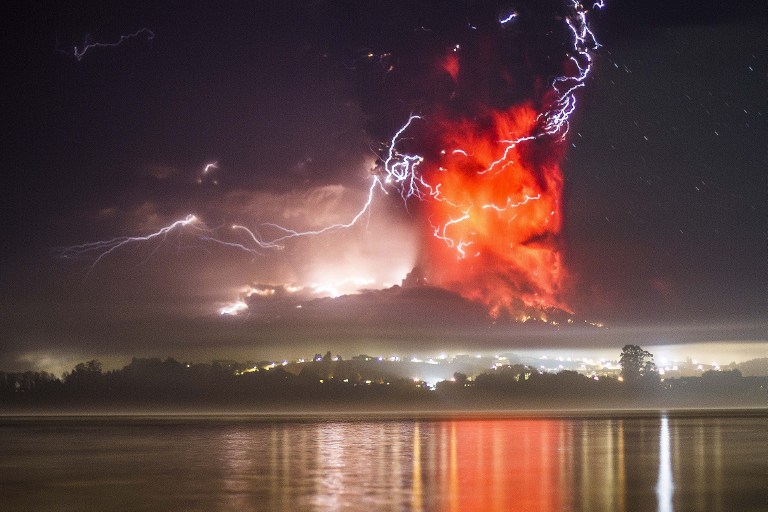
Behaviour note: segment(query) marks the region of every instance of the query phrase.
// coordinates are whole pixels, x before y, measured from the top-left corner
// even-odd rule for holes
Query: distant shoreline
[[[363,421],[460,421],[548,419],[613,419],[620,418],[631,419],[654,418],[665,416],[680,418],[719,417],[768,417],[768,406],[747,406],[743,407],[704,408],[698,407],[683,408],[601,409],[537,409],[515,410],[438,410],[418,411],[396,410],[350,410],[346,409],[317,411],[286,410],[282,411],[162,411],[104,411],[10,411],[0,412],[0,425],[10,423],[15,424],[40,421],[60,422],[125,421],[147,421],[174,422],[181,421],[204,422],[297,422],[334,421],[350,422]]]

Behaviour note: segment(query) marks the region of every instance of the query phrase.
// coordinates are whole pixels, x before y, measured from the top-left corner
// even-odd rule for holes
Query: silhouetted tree
[[[625,345],[622,349],[619,362],[621,367],[621,375],[625,382],[632,383],[638,382],[644,375],[656,374],[656,369],[652,359],[654,355],[649,352],[636,345]]]
[[[459,372],[455,372],[453,375],[454,381],[455,381],[457,385],[462,387],[466,384],[468,380],[468,376],[464,373]]]
[[[727,394],[739,389],[743,385],[744,379],[741,373],[738,369],[721,371],[709,370],[702,373],[701,378],[701,386],[709,393]]]
[[[315,365],[309,364],[305,364],[302,368],[298,376],[301,381],[307,383],[317,383],[321,378],[319,368]]]
[[[93,375],[102,373],[102,363],[97,360],[91,360],[84,363],[80,363],[75,366],[73,373],[88,374]]]
[[[71,373],[65,376],[64,381],[66,386],[70,389],[76,392],[93,393],[99,393],[101,390],[103,378],[101,361],[96,360],[92,360],[87,362],[77,364]]]
[[[61,381],[51,374],[44,371],[40,372],[27,371],[19,373],[10,373],[0,372],[0,394],[5,393],[35,393],[56,392],[61,386]]]

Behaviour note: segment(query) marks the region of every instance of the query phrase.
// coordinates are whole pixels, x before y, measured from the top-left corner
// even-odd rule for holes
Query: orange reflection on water
[[[449,441],[442,446],[449,451],[441,455],[444,463],[439,479],[443,482],[442,487],[448,490],[448,501],[444,510],[472,511],[481,512],[527,510],[561,510],[565,504],[563,490],[559,480],[559,459],[557,451],[561,434],[555,421],[547,420],[481,421],[455,421],[447,425]]]

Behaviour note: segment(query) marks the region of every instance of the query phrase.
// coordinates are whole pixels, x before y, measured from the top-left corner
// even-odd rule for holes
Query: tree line
[[[768,407],[768,377],[744,377],[739,370],[707,371],[699,377],[661,378],[653,362],[653,355],[636,345],[625,345],[620,356],[621,373],[619,377],[592,378],[569,369],[549,374],[521,364],[497,367],[472,376],[456,372],[452,379],[441,381],[432,389],[423,381],[399,377],[386,371],[386,367],[373,361],[345,360],[328,352],[302,364],[276,365],[266,362],[245,365],[230,361],[217,361],[210,364],[186,364],[173,359],[135,358],[121,370],[105,371],[97,359],[81,363],[60,378],[45,372],[0,373],[0,408],[7,410],[23,408],[118,409],[143,408],[196,410],[207,408],[264,411],[337,408],[350,410],[372,408],[433,410],[452,409],[525,409],[700,407]]]

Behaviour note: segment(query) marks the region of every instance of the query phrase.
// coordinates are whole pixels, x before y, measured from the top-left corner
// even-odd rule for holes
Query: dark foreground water
[[[143,510],[152,511],[342,511],[512,511],[516,510],[651,511],[729,511],[768,510],[768,417],[764,414],[676,415],[660,413],[641,416],[421,420],[405,419],[270,419],[247,417],[0,418],[0,511],[30,511]]]

